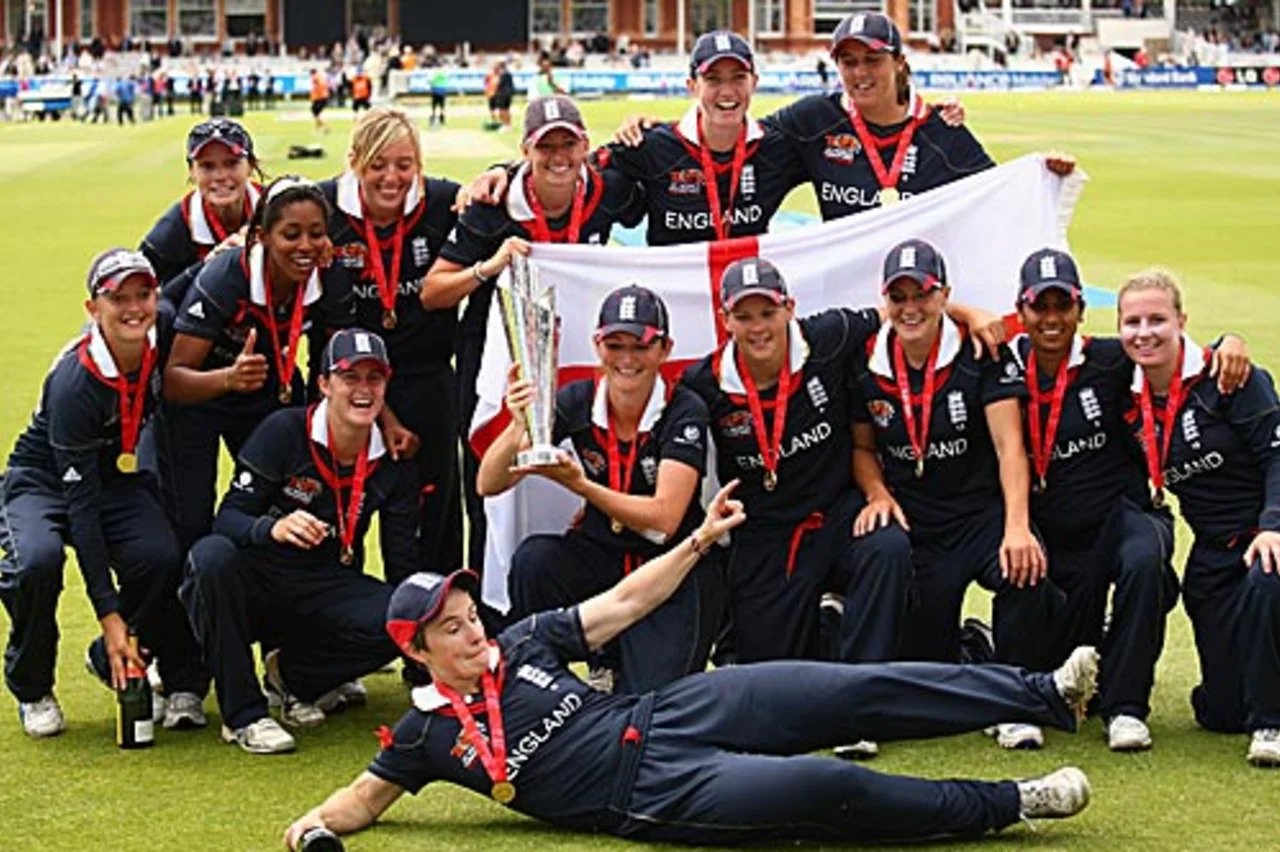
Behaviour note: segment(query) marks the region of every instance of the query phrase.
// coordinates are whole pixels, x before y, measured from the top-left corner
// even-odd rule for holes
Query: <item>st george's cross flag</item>
[[[939,249],[946,263],[952,299],[1002,316],[1013,310],[1022,260],[1044,246],[1067,250],[1066,232],[1086,178],[1080,169],[1063,179],[1047,171],[1042,155],[1029,155],[887,207],[830,222],[760,236],[665,247],[632,248],[536,243],[529,254],[543,284],[554,284],[557,312],[561,318],[560,383],[591,376],[597,363],[592,340],[600,305],[610,290],[635,283],[657,292],[668,305],[674,347],[668,372],[673,380],[689,364],[705,356],[724,341],[717,285],[724,267],[738,258],[756,256],[770,260],[781,271],[801,317],[834,306],[858,307],[879,304],[883,259],[891,247],[908,238],[923,238]],[[503,495],[486,499],[487,531],[482,596],[486,603],[504,612],[509,608],[506,584],[511,556],[525,535],[564,531],[582,502],[557,484],[533,475]],[[476,390],[479,400],[470,428],[472,450],[480,456],[508,422],[503,403],[509,359],[498,298],[493,300]]]

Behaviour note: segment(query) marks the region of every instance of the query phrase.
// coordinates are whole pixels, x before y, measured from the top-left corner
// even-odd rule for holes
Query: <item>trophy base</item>
[[[518,467],[526,467],[556,465],[559,461],[559,454],[557,448],[552,445],[538,445],[517,453],[516,462]]]

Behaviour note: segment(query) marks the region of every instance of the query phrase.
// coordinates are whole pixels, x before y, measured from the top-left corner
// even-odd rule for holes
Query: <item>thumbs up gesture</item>
[[[257,328],[250,328],[241,351],[232,366],[226,369],[226,390],[241,393],[250,393],[258,390],[265,384],[268,374],[268,364],[265,356],[254,351],[257,337]]]

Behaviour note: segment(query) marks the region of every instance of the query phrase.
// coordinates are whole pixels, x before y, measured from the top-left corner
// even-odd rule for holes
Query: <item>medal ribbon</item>
[[[494,785],[506,783],[508,778],[506,761],[507,755],[505,734],[499,697],[501,687],[492,671],[486,670],[482,677],[486,713],[491,739],[486,739],[480,731],[473,714],[462,697],[454,690],[440,681],[436,681],[437,691],[447,699],[463,728],[466,737],[474,748],[488,776]]]
[[[295,288],[293,309],[289,323],[287,345],[283,351],[280,346],[279,333],[275,312],[273,288],[267,268],[267,263],[264,259],[263,267],[265,310],[265,319],[269,330],[273,353],[281,386],[285,388],[290,387],[296,364],[296,347],[301,335],[304,313],[304,303],[305,283]]]
[[[854,130],[866,154],[866,158],[873,171],[881,189],[896,188],[902,171],[905,158],[915,132],[928,114],[920,106],[918,94],[913,100],[909,118],[906,124],[897,136],[897,147],[890,167],[887,171],[879,152],[881,141],[870,132],[864,120],[854,106],[846,102],[846,110]]]
[[[398,213],[394,233],[391,239],[392,253],[390,272],[383,266],[381,248],[374,225],[371,220],[361,191],[361,212],[369,261],[372,273],[377,286],[380,300],[385,312],[390,313],[394,312],[397,297],[398,279],[402,261],[405,236],[405,220],[402,213]]]
[[[377,465],[370,465],[368,457],[368,437],[363,449],[358,452],[351,477],[344,479],[338,475],[338,460],[333,446],[331,430],[327,442],[327,448],[334,467],[329,467],[317,451],[314,442],[308,442],[312,459],[321,477],[334,493],[339,543],[343,551],[352,552],[354,539],[367,478]],[[350,485],[349,499],[344,507],[342,496],[343,485]],[[314,407],[308,420],[315,416]]]
[[[1026,382],[1030,398],[1029,405],[1029,428],[1035,472],[1042,486],[1047,480],[1047,472],[1061,416],[1063,403],[1070,376],[1069,358],[1064,357],[1057,369],[1052,395],[1049,400],[1049,411],[1047,425],[1042,434],[1041,409],[1044,400],[1040,390],[1034,347],[1028,357],[1026,371]]]
[[[114,389],[118,396],[120,416],[121,450],[123,454],[133,454],[136,448],[144,411],[149,378],[157,360],[157,349],[148,342],[144,350],[141,365],[136,383],[128,381],[127,377],[117,368],[117,377],[109,378],[103,374],[88,352],[88,336],[80,346],[79,361],[95,378]]]
[[[919,401],[922,416],[918,422],[915,416],[916,399],[911,392],[909,374],[901,339],[894,336],[894,368],[896,385],[903,410],[904,421],[910,443],[916,456],[917,470],[922,469],[926,453],[935,385],[935,368],[940,346],[941,336],[940,331],[934,342],[924,367],[923,386]]]
[[[548,243],[557,242],[578,243],[584,218],[583,214],[587,187],[587,181],[579,178],[576,184],[572,201],[569,220],[566,228],[556,231],[551,230],[545,210],[534,188],[532,173],[525,175],[525,193],[533,218],[526,225],[530,232],[532,241]]]
[[[753,425],[753,429],[767,475],[771,475],[776,479],[790,393],[791,376],[789,363],[784,364],[778,378],[777,390],[773,406],[774,415],[772,433],[769,442],[765,441],[766,430],[762,404],[757,386],[740,353],[736,351],[736,360],[739,373],[745,389]],[[785,344],[789,347],[789,334]]]
[[[1168,394],[1162,414],[1162,432],[1159,448],[1157,444],[1153,398],[1149,382],[1144,373],[1140,404],[1145,456],[1149,477],[1157,492],[1164,491],[1163,468],[1168,456],[1176,417],[1184,397],[1182,370],[1184,354],[1183,344],[1180,339],[1179,349],[1170,383]]]
[[[699,157],[703,174],[708,206],[717,240],[722,241],[730,237],[731,223],[725,220],[723,213],[726,209],[732,215],[735,197],[740,181],[746,158],[746,125],[742,127],[735,142],[730,169],[730,178],[727,208],[721,207],[717,175],[718,168],[711,151],[705,141],[700,120],[698,130]]]
[[[228,238],[228,231],[223,225],[215,210],[205,198],[201,192],[201,204],[205,218],[215,238],[215,245],[220,244]],[[245,222],[251,221],[253,210],[246,192],[243,201],[243,216]]]

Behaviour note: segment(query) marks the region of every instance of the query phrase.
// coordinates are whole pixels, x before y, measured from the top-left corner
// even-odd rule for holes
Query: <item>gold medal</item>
[[[772,492],[776,489],[778,480],[777,476],[775,471],[766,470],[763,480],[763,485],[766,491]]]
[[[131,474],[137,472],[138,468],[138,460],[136,454],[129,452],[122,452],[117,457],[116,462],[116,466],[119,472],[126,474]]]
[[[1165,498],[1163,488],[1158,488],[1153,491],[1152,498],[1152,504],[1155,509],[1162,509],[1165,505]]]
[[[880,196],[880,202],[881,206],[887,206],[895,204],[901,200],[901,195],[896,187],[886,187],[881,189]]]
[[[920,480],[923,476],[924,470],[924,458],[917,458],[915,466],[915,477]]]
[[[290,386],[286,385],[281,385],[278,391],[278,398],[281,404],[287,405],[291,403],[292,397],[292,390]]]
[[[1035,489],[1037,493],[1044,493],[1047,489],[1047,482],[1045,476],[1040,476],[1036,485]]]
[[[387,330],[391,330],[397,327],[397,316],[394,309],[386,309],[382,315],[382,327]]]
[[[624,525],[619,519],[611,519],[611,529],[614,534],[621,534],[624,530]]]
[[[349,566],[353,564],[354,560],[354,552],[352,547],[343,545],[340,550],[339,561],[345,566]]]
[[[491,797],[500,804],[506,805],[512,802],[516,796],[516,788],[510,781],[498,781],[491,786]]]

